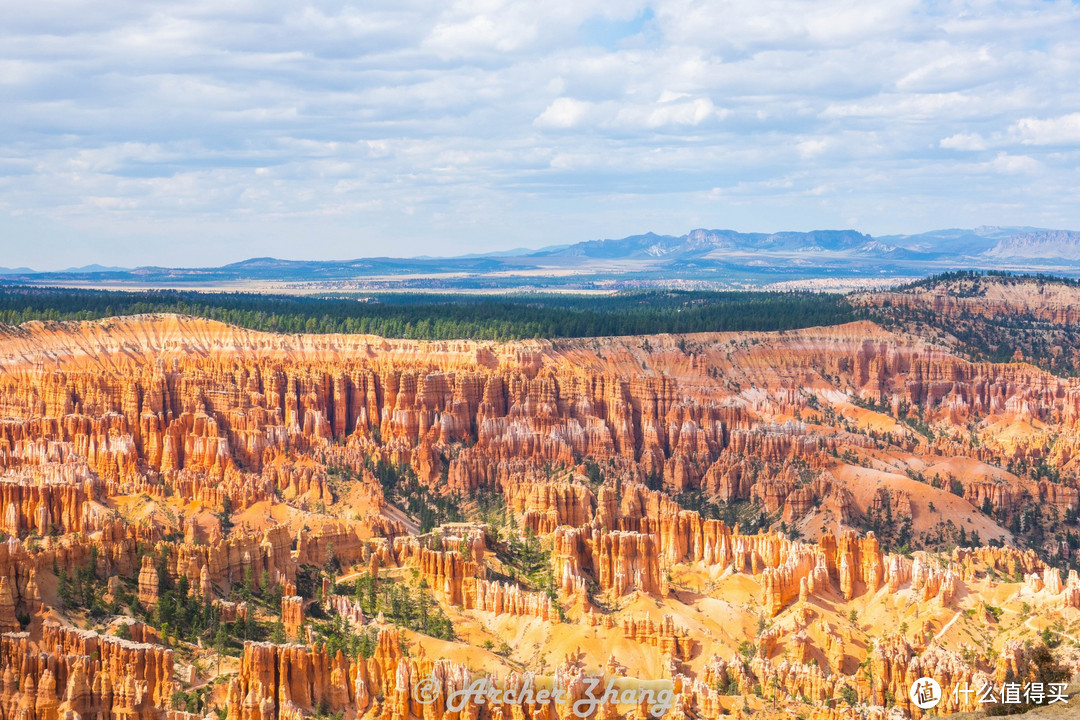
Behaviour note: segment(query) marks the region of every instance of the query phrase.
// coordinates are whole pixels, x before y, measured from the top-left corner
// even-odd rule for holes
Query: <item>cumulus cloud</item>
[[[1080,145],[1080,112],[1057,117],[1044,119],[1026,118],[1019,120],[1015,127],[1022,143],[1026,145]]]
[[[591,105],[587,103],[567,97],[558,97],[535,119],[535,124],[542,127],[559,128],[570,128],[580,123],[589,112]]]
[[[998,154],[988,163],[991,168],[1001,173],[1009,174],[1032,173],[1037,172],[1040,168],[1040,163],[1032,157],[1025,155],[1013,155],[1003,152]]]
[[[727,110],[716,108],[709,98],[698,98],[691,100],[674,100],[659,103],[653,107],[648,107],[641,122],[645,127],[656,128],[667,126],[684,126],[695,127],[711,120],[721,120],[729,114]],[[639,114],[631,111],[624,115],[633,122],[638,121]]]
[[[51,0],[25,5],[0,24],[0,229],[6,264],[52,267],[102,261],[110,264],[220,262],[256,255],[339,257],[488,250],[702,225],[760,229],[761,216],[790,229],[841,225],[858,216],[868,232],[901,232],[925,227],[1011,223],[1080,227],[1074,191],[1080,181],[1080,59],[1076,44],[1080,5],[1065,0],[986,3],[979,0],[832,0],[809,4],[795,0],[700,2],[693,0],[402,0],[353,3],[336,0],[170,0],[149,4]]]
[[[942,139],[939,143],[940,148],[963,151],[981,151],[987,148],[986,141],[977,133],[958,133]]]
[[[831,142],[827,139],[817,138],[802,141],[797,143],[796,148],[801,158],[806,159],[811,159],[820,155],[827,151]]]

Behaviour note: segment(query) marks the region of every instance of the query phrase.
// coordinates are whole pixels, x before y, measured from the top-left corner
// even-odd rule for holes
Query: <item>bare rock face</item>
[[[285,633],[290,638],[300,638],[304,620],[304,601],[302,597],[296,596],[283,596],[281,602],[281,615]]]
[[[15,668],[23,681],[11,697],[6,691],[3,704],[18,707],[21,697],[29,700],[38,717],[59,717],[70,711],[85,716],[124,717],[158,719],[164,717],[161,708],[167,707],[173,686],[173,666],[172,651],[161,646],[131,642],[46,622],[40,641],[31,641],[27,633],[13,633],[0,637],[0,663],[8,672]]]
[[[587,577],[594,577],[601,590],[610,590],[619,595],[635,590],[653,594],[661,594],[663,583],[660,571],[658,542],[653,535],[628,531],[609,531],[585,526],[581,528],[559,528],[555,533],[553,554],[554,572],[565,592],[573,594],[583,589]]]
[[[910,702],[908,691],[915,680],[921,677],[931,677],[944,687],[966,684],[973,688],[990,680],[984,675],[980,677],[959,654],[934,648],[918,656],[905,640],[894,638],[876,646],[870,658],[873,679],[866,691],[879,705],[884,703],[885,694],[889,693],[895,700],[896,704],[907,712],[918,711]],[[939,706],[942,713],[949,713],[970,711],[978,708],[977,698],[960,694],[955,697],[943,697]]]
[[[11,448],[2,463],[15,467],[43,467],[79,456],[107,493],[138,492],[243,508],[275,496],[310,508],[333,501],[324,468],[296,454],[378,436],[395,461],[410,466],[424,483],[436,483],[445,470],[450,491],[499,487],[536,531],[583,524],[592,493],[582,485],[553,483],[537,486],[511,478],[513,464],[575,466],[583,457],[599,463],[632,462],[641,478],[656,477],[671,492],[706,490],[726,501],[752,498],[794,523],[835,488],[799,479],[790,464],[797,461],[823,473],[839,448],[870,448],[874,439],[861,434],[820,433],[804,421],[769,422],[768,416],[810,412],[806,397],[789,389],[792,382],[820,386],[841,376],[866,397],[890,396],[916,406],[943,407],[959,421],[976,413],[999,412],[1052,420],[1077,411],[1076,392],[1031,369],[965,363],[936,348],[906,341],[867,325],[809,330],[783,336],[755,336],[751,347],[725,337],[691,357],[673,348],[651,354],[664,375],[648,378],[620,363],[631,349],[617,342],[585,364],[575,345],[502,346],[489,363],[493,350],[464,343],[435,345],[401,342],[376,346],[368,338],[332,337],[289,341],[202,321],[161,317],[59,332],[43,330],[5,338],[15,363],[27,363],[26,378],[1,389],[0,400],[13,420],[0,428],[0,444]],[[78,490],[41,490],[50,498],[0,498],[1,520],[24,531],[46,522],[66,530],[86,529]],[[720,368],[773,394],[749,404],[713,404],[710,370]],[[1018,488],[993,483],[964,482],[970,501],[1010,510],[1017,506]],[[1080,503],[1076,487],[1044,482],[1035,491],[1062,511]],[[782,466],[778,476],[756,474],[750,458]],[[441,448],[458,441],[468,445],[442,468]],[[77,346],[88,350],[72,353],[71,332],[81,333]],[[115,336],[126,336],[121,353]]]
[[[775,616],[789,603],[796,599],[806,601],[812,592],[811,587],[817,589],[823,579],[827,581],[827,570],[823,573],[814,573],[819,567],[824,570],[823,556],[811,548],[803,547],[794,547],[780,566],[776,568],[766,567],[762,573],[763,599],[764,609],[769,616]]]
[[[323,604],[325,609],[341,617],[351,624],[353,627],[358,629],[363,627],[365,620],[364,612],[360,604],[348,597],[335,594],[324,594]]]
[[[559,617],[553,606],[551,599],[546,593],[524,591],[517,585],[510,585],[500,582],[481,579],[473,579],[466,583],[463,595],[463,606],[468,609],[482,610],[497,615],[505,614],[514,616],[533,617],[555,623],[559,622]]]
[[[372,709],[398,719],[423,716],[425,706],[413,697],[411,688],[423,678],[433,678],[439,685],[439,695],[444,698],[449,691],[468,685],[469,673],[465,667],[449,661],[407,658],[402,656],[397,630],[387,629],[379,633],[374,652],[371,658],[348,658],[341,651],[330,657],[324,648],[310,648],[300,645],[273,645],[266,643],[246,643],[239,673],[228,685],[227,717],[233,720],[267,720],[308,716],[321,707],[333,712],[359,716]]]
[[[60,572],[107,584],[107,601],[122,603],[136,581],[141,605],[158,610],[170,599],[157,589],[184,584],[225,623],[278,621],[264,597],[242,604],[232,592],[284,589],[279,615],[288,637],[311,645],[246,644],[237,672],[204,700],[232,720],[294,720],[315,715],[388,720],[555,720],[540,706],[500,710],[472,703],[457,716],[417,702],[410,689],[430,677],[444,694],[473,680],[469,663],[515,687],[536,679],[556,680],[579,697],[589,674],[670,679],[677,692],[671,718],[740,717],[744,698],[756,717],[846,718],[834,699],[854,695],[859,716],[882,720],[891,710],[919,717],[906,698],[908,683],[925,674],[943,683],[1032,674],[1028,651],[1001,638],[1003,624],[970,612],[1020,598],[1065,624],[1080,605],[1080,579],[1012,547],[1007,525],[1035,505],[1067,526],[1080,503],[1075,477],[1080,386],[1021,364],[967,363],[939,347],[864,324],[789,332],[510,343],[419,343],[355,336],[273,336],[186,318],[150,318],[0,329],[0,606],[0,717],[27,720],[94,718],[197,720],[169,707],[173,689],[191,690],[196,662],[174,674],[171,653],[146,626],[130,626],[131,643],[57,624],[81,622],[82,612],[56,603]],[[346,574],[396,588],[424,584],[459,632],[449,641],[391,627],[377,610],[367,618],[358,599],[331,591]],[[912,543],[947,531],[949,522],[1006,546],[900,554],[896,525],[910,525]],[[506,501],[497,521],[432,524],[415,509],[424,503],[471,511],[493,497]],[[318,613],[339,616],[365,645],[342,650],[318,640]],[[593,716],[604,720],[645,720],[649,709],[603,704]],[[960,645],[972,622],[1003,650],[996,656]],[[315,566],[324,572],[320,607],[295,592]],[[531,543],[539,567],[518,569],[510,548]],[[507,644],[508,653],[465,646],[479,638]],[[205,644],[182,647],[200,660],[217,658]],[[1056,551],[1071,556],[1068,539],[1046,535]],[[974,709],[962,700],[942,706],[950,711]],[[945,547],[965,544],[942,534]]]
[[[549,534],[562,525],[578,526],[590,522],[596,507],[596,498],[587,486],[569,483],[533,482],[509,478],[501,485],[509,509],[523,517],[525,527],[537,534]]]
[[[1019,315],[1030,315],[1044,322],[1072,326],[1080,322],[1080,295],[1074,286],[1056,284],[1048,284],[1040,288],[1017,284],[985,282],[980,284],[978,292],[964,291],[962,280],[918,291],[906,292],[883,292],[857,296],[857,301],[880,306],[887,303],[896,306],[932,309],[936,314],[953,316],[967,314],[988,317]],[[1060,251],[1062,244],[1075,246],[1075,234],[1070,232],[1056,238],[1052,232],[1038,237],[1021,237],[1002,242],[999,247],[1022,247],[1029,242],[1035,247],[1041,243],[1052,250]],[[1025,250],[1031,258],[1029,249]]]
[[[679,660],[689,660],[694,650],[694,641],[688,630],[677,625],[672,615],[664,615],[659,624],[647,617],[643,618],[630,617],[623,620],[622,624],[623,634],[625,638],[656,647],[662,654],[673,657]]]
[[[338,562],[347,564],[366,561],[370,555],[370,549],[364,541],[367,536],[378,535],[389,537],[404,534],[404,529],[398,520],[347,521],[332,519],[321,523],[310,531],[302,528],[297,535],[297,561],[301,563],[322,566],[328,562],[332,555]],[[274,558],[281,563],[273,569],[278,573],[289,573],[287,544]],[[280,531],[284,540],[288,541],[288,532]]]
[[[15,599],[12,592],[11,585],[7,577],[0,577],[0,630],[5,632],[16,631],[20,629],[19,623],[16,617],[16,612]]]
[[[97,529],[104,512],[93,501],[102,495],[103,487],[88,473],[82,481],[77,475],[69,480],[65,476],[70,474],[60,469],[68,467],[48,465],[25,475],[0,477],[0,517],[3,523],[3,530],[9,535],[17,537],[32,533],[42,536],[69,532],[90,531]]]
[[[325,473],[314,463],[307,463],[291,460],[274,450],[270,450],[264,459],[262,470],[262,475],[279,493],[282,499],[288,501],[299,501],[308,506],[313,507],[320,502],[325,504],[333,502],[333,496],[328,486]]]
[[[159,591],[159,575],[155,563],[154,557],[148,554],[143,556],[141,568],[138,578],[139,592],[138,599],[144,606],[151,607],[157,603]]]
[[[1010,511],[1015,509],[1018,504],[1018,490],[1008,484],[985,482],[970,482],[964,486],[964,497],[975,507],[981,508],[987,505],[992,508]]]
[[[840,591],[845,600],[853,597],[856,591],[856,583],[861,583],[871,592],[876,592],[884,579],[883,557],[873,533],[868,534],[866,538],[858,538],[854,532],[848,531],[835,540],[829,533],[822,537],[820,543],[825,556],[825,562],[830,574],[836,573],[839,578]]]
[[[597,573],[597,579],[602,589],[611,589],[618,595],[635,588],[646,593],[660,594],[661,586],[657,544],[652,536],[638,533],[615,531],[610,533],[594,533],[591,543],[592,551],[592,563]]]
[[[204,602],[212,600],[214,595],[213,583],[210,576],[209,570],[207,565],[203,565],[200,569],[199,574],[199,582],[198,586],[200,596]]]
[[[267,644],[247,643],[245,647],[240,673],[229,686],[229,718],[249,720],[269,720],[280,717],[299,717],[305,708],[309,711],[323,701],[329,706],[331,694],[331,677],[330,658],[323,652],[297,645],[278,646]],[[333,712],[342,712],[345,705],[338,696]]]
[[[421,546],[414,540],[410,538],[405,542],[395,543],[395,549],[400,560],[408,563],[418,570],[420,576],[434,592],[452,604],[460,606],[464,604],[464,586],[466,577],[475,577],[477,572],[477,564],[471,561],[466,561],[458,550],[436,550]]]

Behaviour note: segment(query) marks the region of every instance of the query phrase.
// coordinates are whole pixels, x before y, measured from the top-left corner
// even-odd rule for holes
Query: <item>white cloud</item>
[[[697,3],[692,0],[678,0],[662,4],[655,14],[665,21],[665,28],[676,42],[704,46],[717,43],[742,48],[782,45],[803,48],[841,46],[869,38],[885,37],[906,31],[915,21],[915,12],[920,4],[913,0],[881,0],[872,4],[857,0],[834,0],[830,2],[806,3],[795,0],[760,0],[756,2]]]
[[[591,104],[567,97],[561,97],[554,100],[534,121],[536,125],[543,127],[564,129],[576,126],[587,116]]]
[[[797,151],[801,158],[806,159],[811,159],[820,155],[827,151],[831,144],[829,139],[817,138],[819,139],[812,139],[799,142],[796,146]]]
[[[614,118],[609,124],[616,127],[657,129],[664,128],[693,128],[709,122],[722,120],[729,114],[727,110],[715,107],[709,98],[697,98],[690,100],[672,101],[640,105],[627,105],[620,108]]]
[[[659,127],[667,125],[674,125],[697,126],[710,119],[722,119],[727,115],[728,111],[716,108],[709,99],[699,98],[689,102],[670,103],[657,108],[650,113],[646,124],[650,127]]]
[[[1021,53],[1016,57],[1002,57],[986,46],[955,48],[944,42],[939,41],[925,45],[920,54],[922,63],[900,78],[895,85],[898,90],[917,93],[938,93],[977,87],[1001,75],[1014,72],[1028,60]]]
[[[1004,152],[997,154],[994,159],[990,161],[989,166],[998,172],[1008,174],[1022,174],[1033,173],[1039,170],[1041,166],[1039,162],[1030,156],[1022,155],[1013,155]]]
[[[1080,112],[1047,119],[1025,118],[1018,121],[1015,128],[1020,137],[1020,141],[1026,145],[1071,145],[1080,144]]]
[[[235,259],[256,254],[347,256],[383,251],[390,239],[399,253],[440,252],[457,241],[471,250],[617,235],[652,228],[682,231],[685,221],[750,228],[766,215],[791,227],[838,226],[858,216],[867,231],[1012,222],[1080,226],[1074,190],[1080,183],[1079,4],[1070,2],[943,0],[822,1],[570,0],[382,0],[350,5],[331,0],[190,0],[135,4],[104,0],[87,7],[65,0],[26,5],[0,25],[0,237],[8,264],[181,261],[224,243]],[[628,43],[590,41],[585,30],[642,18],[648,5],[651,19]],[[70,238],[95,240],[131,258],[97,256]],[[297,230],[316,240],[297,250]],[[992,160],[956,154],[991,150]]]
[[[942,139],[939,143],[940,148],[963,151],[979,151],[987,149],[986,141],[977,133],[958,133]]]

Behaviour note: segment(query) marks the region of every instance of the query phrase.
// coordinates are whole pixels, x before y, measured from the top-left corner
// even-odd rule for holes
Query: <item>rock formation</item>
[[[300,638],[302,628],[304,621],[304,602],[302,597],[296,596],[283,596],[281,602],[281,615],[285,633],[287,637],[294,638]]]
[[[557,681],[580,698],[591,677],[664,680],[677,690],[673,718],[788,712],[817,720],[849,716],[834,698],[853,698],[861,718],[919,717],[905,689],[920,675],[943,684],[1032,675],[1030,651],[1016,639],[1080,632],[1080,579],[1061,568],[1075,562],[1080,384],[1019,363],[970,362],[941,346],[864,323],[786,332],[502,343],[422,343],[360,336],[271,336],[195,319],[166,316],[0,329],[0,716],[20,720],[60,720],[62,717],[191,720],[221,709],[230,720],[288,720],[341,713],[346,718],[445,720],[438,706],[422,706],[412,688],[429,677],[444,695],[487,673],[510,687]],[[105,620],[131,641],[75,628],[104,615],[145,613],[145,621],[165,628],[162,619],[181,608],[192,625],[206,617],[219,624],[196,638]],[[459,714],[472,720],[566,718],[536,706],[499,711],[473,704]],[[289,640],[305,644],[248,642],[236,663],[218,652],[223,636],[271,637],[279,619]],[[605,704],[594,716],[608,720],[648,717],[646,709]],[[218,690],[202,690],[215,665],[227,664],[232,678]],[[171,650],[162,645],[167,634],[186,658],[175,674]],[[949,699],[946,711],[975,709],[971,701]],[[437,616],[453,626],[437,637],[429,624]],[[1023,532],[1044,544],[1020,551]]]

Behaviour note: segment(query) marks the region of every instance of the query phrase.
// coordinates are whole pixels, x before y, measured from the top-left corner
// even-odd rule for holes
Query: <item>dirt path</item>
[[[963,613],[959,610],[947,624],[934,636],[933,641],[939,640],[951,627]]]

